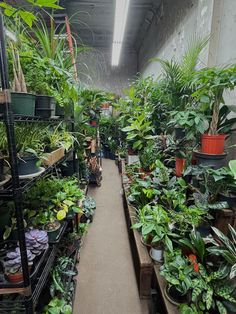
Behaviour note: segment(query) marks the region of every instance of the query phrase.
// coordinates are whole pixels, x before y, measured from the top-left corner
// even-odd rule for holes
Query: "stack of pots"
[[[218,169],[224,166],[225,166],[225,160],[227,155],[228,154],[224,152],[224,148],[226,136],[225,134],[219,134],[215,135],[207,134],[203,134],[201,138],[201,151],[196,151],[194,152],[197,162],[198,165],[209,166],[215,169]]]

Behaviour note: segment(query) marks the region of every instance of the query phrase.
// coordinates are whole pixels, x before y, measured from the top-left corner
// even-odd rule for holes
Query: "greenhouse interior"
[[[236,42],[236,0],[1,0],[0,5],[0,228],[0,314],[236,314]]]

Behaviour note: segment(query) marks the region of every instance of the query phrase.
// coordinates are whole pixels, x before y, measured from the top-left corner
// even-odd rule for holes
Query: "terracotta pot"
[[[97,121],[95,120],[91,120],[90,123],[91,126],[97,126]]]
[[[18,272],[13,274],[11,273],[5,273],[5,275],[6,279],[10,282],[15,283],[23,282],[23,274],[22,272]],[[31,266],[28,266],[29,272],[31,271]]]
[[[183,173],[186,161],[186,159],[176,157],[175,164],[175,169],[176,175],[177,177],[181,177]]]
[[[202,153],[211,154],[223,154],[224,152],[224,147],[226,135],[224,134],[213,135],[207,134],[203,134],[201,138],[201,151]]]

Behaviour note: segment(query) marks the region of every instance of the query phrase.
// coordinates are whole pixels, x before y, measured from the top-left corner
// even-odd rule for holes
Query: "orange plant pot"
[[[186,162],[186,159],[176,157],[175,164],[175,172],[177,177],[181,177],[183,173]]]
[[[201,138],[201,151],[202,153],[211,154],[223,154],[224,152],[224,147],[226,135],[224,134],[213,135],[207,134],[203,134]]]

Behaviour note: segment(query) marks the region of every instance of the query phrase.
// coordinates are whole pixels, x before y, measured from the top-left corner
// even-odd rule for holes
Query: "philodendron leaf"
[[[229,163],[229,167],[232,172],[234,176],[235,181],[236,179],[236,160],[230,160]]]
[[[231,268],[230,275],[230,279],[233,279],[236,275],[236,262]]]

